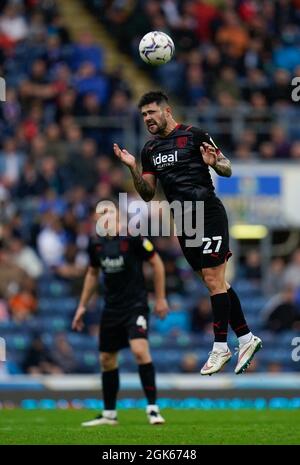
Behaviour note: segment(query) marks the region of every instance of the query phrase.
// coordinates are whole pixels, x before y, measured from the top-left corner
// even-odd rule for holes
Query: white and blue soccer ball
[[[166,63],[170,61],[174,55],[175,49],[174,43],[172,39],[165,33],[160,31],[151,31],[144,36],[141,40],[139,46],[139,50],[140,56],[145,63],[152,65],[161,65]]]

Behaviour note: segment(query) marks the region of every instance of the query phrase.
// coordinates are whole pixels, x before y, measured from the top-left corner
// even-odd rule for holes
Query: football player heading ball
[[[204,201],[204,234],[205,240],[200,247],[188,247],[185,240],[189,238],[183,234],[178,236],[181,248],[188,262],[203,281],[210,292],[213,317],[214,345],[207,361],[200,372],[204,375],[210,375],[219,371],[232,356],[227,344],[228,323],[232,328],[239,340],[239,353],[235,373],[242,373],[248,366],[255,353],[261,348],[261,340],[252,334],[246,322],[239,298],[225,278],[226,263],[231,254],[229,247],[228,219],[224,206],[216,195],[208,167],[212,167],[219,176],[231,177],[231,164],[218,148],[208,133],[191,125],[178,124],[174,119],[167,97],[164,93],[155,91],[143,94],[138,105],[145,124],[152,137],[144,146],[141,155],[143,172],[140,173],[134,156],[114,143],[114,154],[130,169],[136,190],[146,202],[150,201],[155,194],[157,180],[159,180],[168,201]]]

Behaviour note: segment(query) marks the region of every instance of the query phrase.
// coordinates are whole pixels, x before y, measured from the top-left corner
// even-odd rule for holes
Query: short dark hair
[[[168,103],[169,100],[167,95],[160,91],[151,91],[142,95],[140,99],[138,104],[138,108],[140,109],[145,105],[147,105],[151,103],[157,103],[159,106],[162,102],[163,103],[169,104]]]

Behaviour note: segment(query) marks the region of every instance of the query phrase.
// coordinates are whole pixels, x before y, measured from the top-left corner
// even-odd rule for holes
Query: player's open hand
[[[77,309],[74,317],[72,323],[72,330],[78,331],[82,331],[82,330],[84,327],[83,317],[86,311],[86,309],[84,306],[80,305]]]
[[[169,311],[169,306],[167,300],[164,298],[160,298],[162,299],[156,299],[154,307],[154,312],[160,319],[164,319],[167,315]]]
[[[134,168],[136,166],[136,162],[135,157],[131,154],[125,149],[122,149],[122,151],[118,145],[119,144],[114,143],[113,145],[113,149],[115,154],[124,164],[130,168]]]
[[[207,165],[214,167],[216,165],[218,158],[218,156],[217,149],[211,145],[205,142],[204,141],[203,146],[200,146],[200,150],[204,161]]]

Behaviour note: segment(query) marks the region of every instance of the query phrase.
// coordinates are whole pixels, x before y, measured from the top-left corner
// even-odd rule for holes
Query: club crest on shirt
[[[178,148],[183,148],[187,145],[188,139],[188,137],[186,136],[181,136],[176,138],[176,144]]]
[[[122,241],[121,240],[120,247],[120,251],[123,252],[123,253],[128,251],[129,246],[128,241],[124,241],[126,240]]]
[[[143,241],[143,245],[144,249],[148,252],[150,252],[154,249],[153,245],[148,239],[144,239]]]

